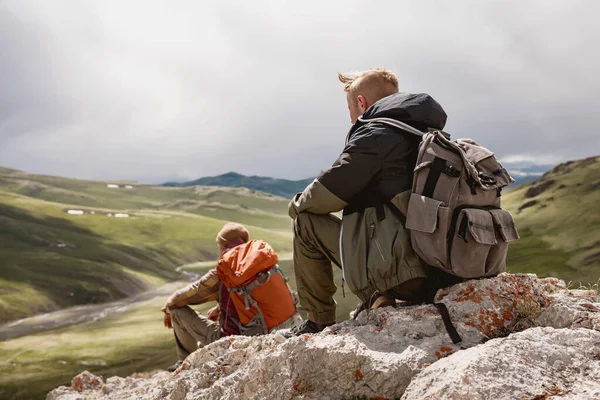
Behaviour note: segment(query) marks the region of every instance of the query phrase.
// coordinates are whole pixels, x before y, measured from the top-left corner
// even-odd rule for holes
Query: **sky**
[[[397,74],[402,92],[429,92],[449,114],[446,129],[454,138],[470,137],[489,148],[505,163],[551,164],[600,154],[600,23],[600,2],[591,0],[471,1],[230,1],[0,0],[0,166],[38,173],[90,179],[130,179],[148,183],[190,179],[230,172],[293,179],[311,177],[332,164],[342,150],[350,124],[343,85],[337,80],[337,73],[379,67],[389,68]]]

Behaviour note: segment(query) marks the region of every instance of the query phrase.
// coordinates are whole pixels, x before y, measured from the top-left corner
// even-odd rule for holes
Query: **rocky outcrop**
[[[411,383],[404,393],[402,400],[417,399],[430,399],[449,400],[464,399],[475,400],[498,399],[547,399],[555,396],[561,399],[600,399],[600,332],[581,328],[575,329],[534,328],[500,339],[494,339],[480,346],[461,351],[435,363],[421,372]]]
[[[546,399],[555,396],[574,399],[598,399],[600,391],[600,305],[596,291],[568,290],[562,281],[553,278],[539,279],[533,275],[503,274],[496,278],[466,282],[438,292],[436,299],[447,305],[452,319],[463,340],[457,345],[452,343],[436,308],[430,305],[389,307],[359,314],[357,319],[338,324],[317,335],[306,335],[286,340],[279,334],[256,337],[232,337],[224,338],[190,355],[180,370],[173,374],[162,372],[146,379],[112,377],[96,385],[57,388],[48,395],[49,400],[85,398],[92,399],[340,399],[382,398],[414,400],[437,399]]]

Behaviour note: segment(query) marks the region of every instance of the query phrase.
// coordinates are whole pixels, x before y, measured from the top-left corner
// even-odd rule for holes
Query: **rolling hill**
[[[232,172],[221,175],[212,177],[205,177],[192,181],[180,183],[174,182],[167,182],[162,186],[180,187],[201,185],[202,186],[237,187],[244,187],[250,189],[288,198],[290,198],[297,193],[303,191],[306,186],[312,182],[314,178],[310,178],[302,180],[296,181],[266,177],[254,176],[247,176]]]
[[[245,189],[192,187],[188,188],[172,188],[137,185],[127,182],[113,183],[69,179],[32,174],[0,168],[0,305],[0,323],[76,304],[102,302],[123,297],[176,278],[175,266],[194,261],[211,260],[217,257],[214,235],[227,220],[246,224],[254,236],[266,239],[279,251],[290,252],[291,246],[286,199]],[[69,209],[83,214],[68,214]],[[106,185],[120,185],[111,189]],[[116,218],[117,214],[129,217]]]
[[[508,191],[503,198],[503,206],[513,213],[522,239],[510,246],[508,260],[509,269],[513,272],[532,272],[542,276],[555,276],[575,283],[592,284],[597,283],[600,278],[600,201],[600,157],[593,157],[582,160],[568,162],[559,165],[546,173],[538,180],[524,184]]]
[[[214,234],[226,220],[240,220],[249,225],[253,236],[266,238],[284,256],[280,264],[291,284],[295,286],[290,255],[292,241],[286,214],[287,199],[245,189],[214,187],[156,187],[126,182],[85,181],[38,175],[0,168],[0,319],[5,321],[70,305],[110,300],[179,277],[173,267],[191,261],[206,261],[186,266],[185,270],[202,273],[212,266],[216,253]],[[84,368],[100,375],[128,375],[134,372],[164,368],[173,362],[175,355],[172,332],[162,327],[159,309],[165,300],[158,297],[124,312],[89,324],[81,324],[0,342],[0,397],[10,399],[41,398],[50,388],[69,382],[70,377]],[[543,276],[555,276],[578,283],[594,284],[600,276],[600,213],[596,207],[600,202],[600,157],[560,164],[538,180],[506,190],[502,204],[514,214],[522,239],[510,247],[508,264],[511,272],[533,272]],[[345,298],[339,290],[335,296],[338,306],[338,320],[344,320],[357,303],[357,298],[347,291]],[[68,208],[86,211],[81,215],[67,214]],[[335,282],[339,285],[341,271],[334,270]],[[114,213],[127,213],[130,218],[115,218]],[[206,304],[198,308],[203,312],[212,305]],[[120,188],[108,188],[109,183]]]

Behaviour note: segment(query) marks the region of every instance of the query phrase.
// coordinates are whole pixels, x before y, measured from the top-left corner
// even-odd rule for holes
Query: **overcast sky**
[[[454,138],[471,137],[495,151],[503,160],[551,163],[600,154],[600,1],[422,1],[168,1],[0,0],[0,166],[70,177],[106,179],[134,179],[151,183],[219,174],[230,171],[295,179],[313,176],[333,162],[341,150],[350,124],[343,89],[336,72],[386,66],[398,75],[401,91],[429,93],[442,104],[449,116],[446,129]]]

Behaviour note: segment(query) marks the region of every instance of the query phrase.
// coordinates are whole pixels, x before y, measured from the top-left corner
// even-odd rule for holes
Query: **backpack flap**
[[[468,242],[467,228],[468,231],[478,244],[491,245],[497,244],[493,221],[489,211],[476,209],[463,209],[464,216],[457,231],[457,235],[466,242]]]
[[[487,275],[486,266],[492,247],[498,244],[496,238],[492,216],[487,210],[475,209],[464,209],[460,213],[450,239],[450,264],[452,273],[463,278],[479,278]]]
[[[496,229],[500,234],[502,238],[505,242],[510,242],[515,241],[519,239],[519,235],[517,230],[515,226],[513,218],[508,210],[491,210],[490,212],[492,215]]]
[[[436,230],[438,222],[438,209],[444,203],[418,194],[412,194],[410,200],[407,214],[406,227],[407,229],[419,231],[419,232],[432,233]]]
[[[235,288],[244,286],[253,281],[256,275],[260,273],[268,270],[278,263],[278,259],[277,255],[270,245],[263,241],[259,240],[252,240],[244,244],[237,246],[223,254],[217,265],[217,272],[221,280],[227,288]]]
[[[423,143],[434,142],[460,156],[464,165],[471,182],[477,187],[483,190],[498,190],[513,183],[514,180],[494,155],[494,153],[470,139],[459,139],[454,142],[448,139],[440,132],[436,131],[425,135]]]
[[[464,154],[464,160],[474,167],[470,169],[472,178],[476,181],[483,190],[492,190],[499,189],[514,183],[514,180],[494,155],[494,153],[470,139],[459,139],[455,142]]]
[[[428,264],[443,268],[448,265],[446,240],[448,231],[450,212],[449,208],[444,206],[442,202],[419,194],[413,193],[410,199],[407,213],[406,228],[410,230],[410,237],[412,246],[417,255]]]

